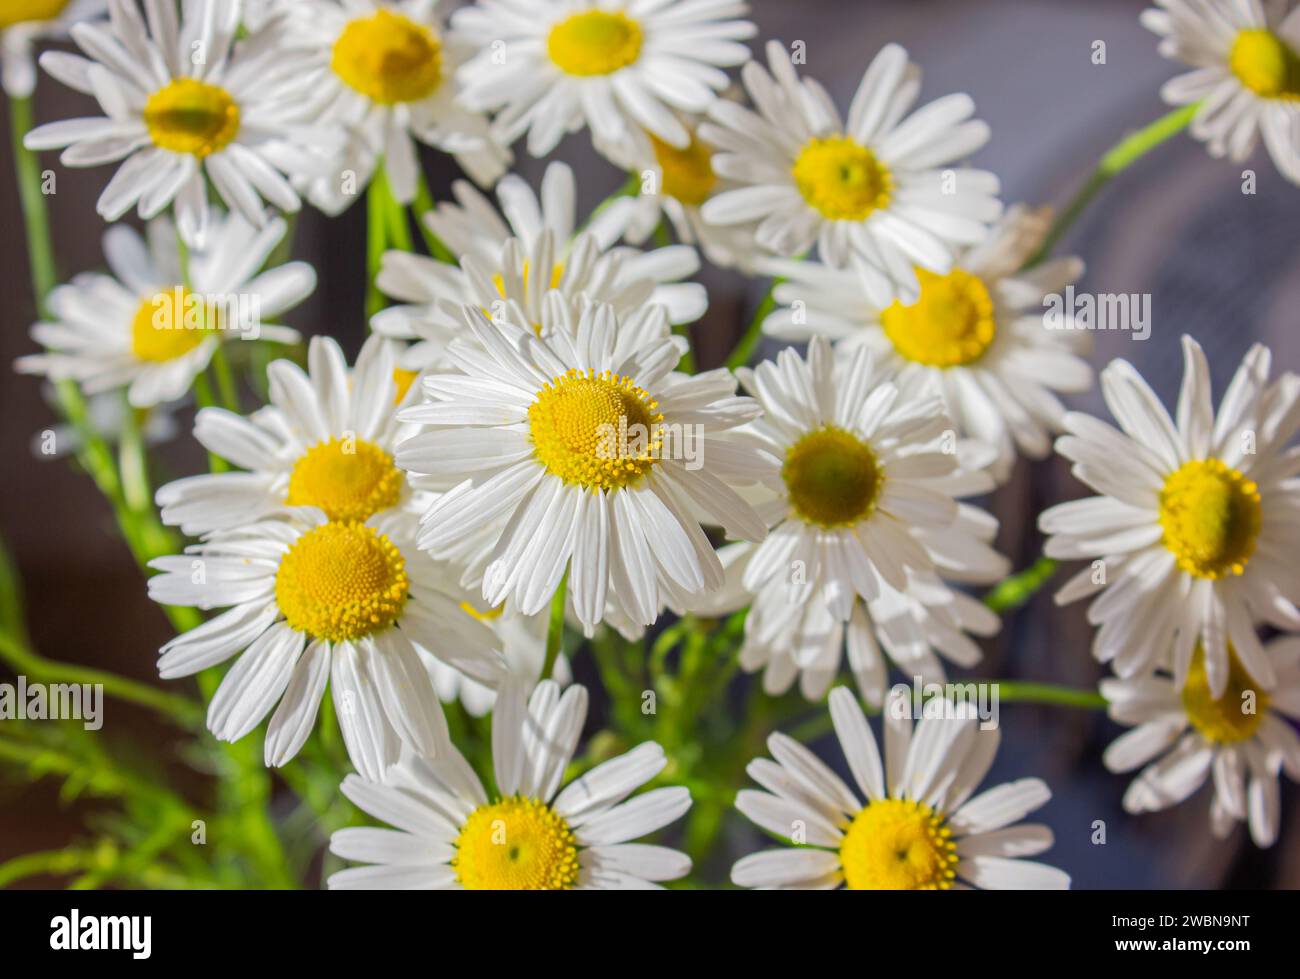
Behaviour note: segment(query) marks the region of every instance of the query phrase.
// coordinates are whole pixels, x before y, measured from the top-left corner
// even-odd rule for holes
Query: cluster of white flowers
[[[859,794],[795,740],[775,733],[735,806],[763,830],[800,846],[742,858],[732,876],[743,887],[1065,887],[1069,876],[1029,858],[1052,845],[1046,826],[1014,824],[1050,799],[1044,782],[1028,778],[978,793],[1000,741],[960,707],[914,724],[886,692],[889,672],[943,682],[946,662],[972,668],[1001,620],[966,587],[1001,581],[1011,568],[993,546],[998,523],[975,499],[1004,483],[1018,455],[1043,459],[1055,447],[1098,495],[1042,514],[1048,557],[1092,560],[1057,596],[1063,602],[1094,595],[1095,654],[1118,674],[1101,687],[1115,720],[1137,726],[1106,753],[1116,771],[1149,765],[1124,799],[1133,812],[1179,803],[1213,774],[1215,830],[1245,819],[1260,846],[1277,835],[1279,772],[1300,778],[1300,738],[1281,716],[1300,718],[1300,639],[1261,643],[1261,626],[1300,632],[1300,376],[1271,377],[1268,350],[1252,349],[1213,414],[1206,357],[1191,338],[1175,420],[1125,361],[1101,371],[1101,389],[1121,431],[1061,404],[1094,384],[1083,332],[1044,327],[1043,302],[1083,275],[1078,258],[1040,258],[1052,215],[1000,202],[997,176],[963,163],[991,138],[969,95],[950,94],[917,108],[921,70],[893,43],[872,58],[845,112],[776,40],[754,61],[746,5],[738,0],[478,0],[442,20],[435,0],[108,0],[105,4],[30,2],[1,15],[6,87],[19,98],[31,92],[27,45],[52,23],[84,53],[45,52],[45,71],[98,103],[102,116],[43,124],[26,137],[30,150],[62,149],[65,166],[120,164],[98,203],[109,223],[136,209],[148,236],[115,226],[104,240],[112,275],[83,275],[53,292],[23,369],[99,392],[124,388],[138,410],[185,398],[229,339],[299,342],[295,330],[260,323],[298,305],[316,286],[311,267],[273,257],[302,199],[333,216],[375,187],[370,206],[424,201],[429,256],[388,239],[373,286],[389,298],[353,366],[331,338],[312,338],[305,359],[270,362],[268,404],[248,415],[209,405],[198,411],[193,436],[226,466],[160,488],[161,518],[198,542],[154,563],[148,593],[161,604],[224,610],[162,648],[161,676],[184,677],[235,659],[209,704],[208,727],[221,740],[244,738],[266,719],[265,764],[287,765],[312,734],[327,686],[353,766],[342,793],[397,831],[351,828],[333,836],[335,854],[367,865],[335,874],[334,887],[639,888],[685,876],[691,862],[679,851],[630,842],[680,819],[692,799],[671,783],[633,796],[669,764],[661,746],[647,742],[563,784],[586,720],[587,694],[553,644],[559,615],[589,638],[608,628],[638,638],[667,612],[715,617],[748,608],[739,663],[775,695],[793,686],[828,708]],[[1288,4],[1163,0],[1143,21],[1197,71],[1168,84],[1168,101],[1199,104],[1192,130],[1216,152],[1242,158],[1261,134],[1281,173],[1300,183],[1300,14]],[[687,329],[706,312],[699,259],[780,277],[762,332],[809,346],[748,368],[693,371]],[[632,176],[629,192],[580,217],[573,171],[552,161],[537,192],[509,169],[513,147],[540,158],[584,128],[598,152]],[[452,742],[439,698],[492,716],[493,796]],[[470,178],[434,207],[417,160],[419,144],[452,155]],[[885,713],[882,756],[859,702]],[[216,304],[211,296],[256,297],[255,309]],[[725,94],[737,67],[749,105]],[[845,654],[856,688],[839,686]]]

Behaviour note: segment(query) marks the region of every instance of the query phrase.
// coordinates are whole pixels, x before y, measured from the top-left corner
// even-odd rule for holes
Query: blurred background
[[[924,69],[923,101],[960,89],[971,93],[994,138],[973,162],[1001,175],[1005,202],[1062,203],[1111,143],[1164,112],[1157,89],[1180,69],[1157,56],[1155,39],[1137,23],[1142,0],[750,0],[760,39],[807,42],[807,68],[846,107],[870,58],[886,41],[902,42]],[[1243,195],[1241,168],[1211,158],[1187,136],[1179,136],[1139,162],[1102,193],[1063,245],[1088,262],[1080,291],[1152,294],[1153,327],[1146,343],[1122,333],[1097,335],[1094,364],[1127,357],[1171,403],[1181,374],[1180,334],[1192,333],[1208,352],[1217,397],[1251,342],[1263,341],[1274,349],[1275,368],[1300,370],[1300,191],[1284,182],[1262,152],[1246,165],[1257,173],[1257,194]],[[32,642],[47,658],[100,666],[154,684],[157,649],[171,634],[113,528],[111,514],[88,478],[33,452],[33,439],[55,423],[39,382],[10,372],[13,359],[36,350],[26,333],[35,316],[9,145],[0,146],[0,373],[0,534],[18,562]],[[1053,788],[1053,800],[1037,816],[1052,826],[1058,842],[1044,859],[1072,873],[1075,886],[1113,888],[1300,887],[1300,793],[1284,781],[1283,829],[1273,849],[1258,851],[1242,830],[1220,842],[1209,833],[1207,791],[1170,812],[1132,819],[1119,809],[1127,779],[1103,771],[1099,753],[1120,730],[1098,713],[1007,704],[1002,751],[990,780],[1039,775]],[[356,207],[336,221],[307,210],[298,224],[294,254],[317,267],[318,291],[287,320],[306,334],[329,333],[353,356],[364,337],[365,208]],[[1091,688],[1098,678],[1082,604],[1057,610],[1048,589],[1006,619],[1001,636],[988,643],[979,676],[1041,680]],[[94,815],[94,803],[63,804],[55,782],[0,782],[0,859],[68,844]],[[1004,523],[999,547],[1023,568],[1040,554],[1035,515],[1052,503],[1085,495],[1059,461],[1019,465],[1013,480],[989,503]],[[44,164],[57,172],[57,193],[50,201],[61,279],[103,265],[95,204],[109,171],[64,169],[49,155]],[[695,328],[698,360],[707,368],[721,362],[767,286],[707,266],[700,275],[710,291],[711,311]],[[557,153],[578,171],[583,213],[622,184],[625,177],[591,153],[585,132],[566,141]],[[130,727],[169,765],[178,735],[114,701],[111,723]],[[174,417],[179,434],[162,451],[167,477],[200,471],[204,458],[187,433],[191,408]],[[36,99],[39,122],[89,112],[82,97],[43,77]],[[706,876],[721,880],[732,860],[761,844],[741,819],[735,821]],[[429,154],[425,161],[437,197],[444,197],[454,174],[446,161]],[[544,166],[523,158],[516,168],[535,183]],[[833,737],[816,747],[843,771]],[[1106,822],[1106,845],[1092,844],[1094,821]],[[1073,406],[1104,415],[1095,394]],[[1091,60],[1098,41],[1105,43],[1105,65]]]

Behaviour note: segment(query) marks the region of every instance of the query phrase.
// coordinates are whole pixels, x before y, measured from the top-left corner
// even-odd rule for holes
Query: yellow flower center
[[[1218,699],[1212,696],[1207,675],[1203,648],[1198,643],[1182,694],[1182,702],[1189,721],[1208,741],[1221,744],[1231,744],[1249,739],[1255,734],[1269,705],[1269,696],[1257,687],[1253,679],[1240,663],[1233,648],[1229,646],[1229,675],[1226,689]]]
[[[4,8],[0,10],[0,31],[19,23],[45,21],[57,18],[70,0],[6,0]]]
[[[955,843],[941,816],[925,804],[910,800],[883,799],[871,803],[856,816],[846,832],[840,847],[840,859],[848,889],[889,890],[931,890],[952,888],[958,862]]]
[[[399,405],[406,396],[418,375],[417,371],[396,367],[393,371],[393,378],[396,388],[394,403]]]
[[[1262,97],[1290,100],[1300,100],[1300,56],[1281,37],[1266,29],[1246,29],[1238,34],[1232,48],[1229,61],[1231,70],[1246,88]]]
[[[442,81],[442,50],[440,41],[431,29],[387,9],[380,9],[373,16],[352,20],[345,26],[333,48],[331,66],[340,79],[352,89],[377,103],[388,105],[418,101],[433,95]]]
[[[1176,556],[1179,567],[1198,578],[1214,579],[1242,574],[1255,549],[1262,519],[1261,498],[1255,483],[1217,459],[1189,461],[1168,477],[1160,494],[1159,520],[1164,531],[1163,544]]]
[[[862,221],[874,211],[889,205],[893,190],[893,180],[889,171],[869,149],[844,136],[814,137],[801,150],[792,169],[795,184],[808,204],[830,220]]]
[[[400,615],[408,596],[409,584],[402,553],[387,537],[360,522],[350,521],[324,524],[300,536],[281,560],[275,587],[277,605],[291,627],[313,637],[338,642],[356,640],[390,627]]]
[[[850,433],[834,427],[827,427],[806,434],[788,449],[782,471],[791,504],[797,516],[806,522],[830,528],[855,524],[869,516],[877,501],[885,478],[873,449]]]
[[[375,513],[393,506],[399,501],[403,474],[395,467],[391,454],[371,443],[360,439],[334,437],[310,448],[295,464],[290,478],[286,504],[290,506],[317,506],[332,520],[364,520]]]
[[[698,206],[707,200],[717,181],[711,163],[712,149],[693,136],[689,145],[684,149],[679,149],[660,140],[652,134],[648,134],[662,176],[662,192],[686,205]]]
[[[565,73],[577,76],[609,75],[637,61],[642,47],[643,33],[639,24],[621,12],[591,10],[572,15],[552,28],[548,36],[547,49],[549,57]]]
[[[223,150],[238,134],[240,127],[240,109],[230,94],[222,88],[191,78],[177,78],[150,96],[144,109],[143,118],[152,141],[157,147],[176,153],[191,154],[201,159]]]
[[[657,411],[657,402],[629,378],[607,372],[570,370],[544,387],[529,410],[530,432],[537,458],[552,473],[568,483],[594,490],[622,488],[651,471],[662,449],[662,414]]]
[[[536,799],[514,796],[478,807],[467,818],[455,843],[456,853],[451,862],[460,883],[466,890],[560,890],[573,888],[579,876],[578,850],[575,837],[567,822],[548,805]]]
[[[994,340],[997,330],[994,303],[986,286],[980,278],[958,268],[942,275],[917,267],[916,272],[920,286],[920,296],[914,304],[906,305],[897,300],[880,314],[881,327],[898,354],[907,360],[933,367],[946,368],[971,364],[981,358]]]
[[[190,352],[215,333],[214,324],[210,322],[206,305],[198,295],[187,290],[172,290],[155,294],[142,302],[132,322],[132,351],[139,360],[154,363],[171,361]]]

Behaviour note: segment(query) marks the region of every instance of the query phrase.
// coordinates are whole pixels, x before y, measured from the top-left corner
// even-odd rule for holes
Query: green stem
[[[48,215],[39,162],[35,153],[26,149],[23,143],[24,135],[33,128],[34,118],[31,98],[9,100],[12,138],[21,207],[24,215],[33,289],[38,307],[45,313],[45,301],[57,282],[57,277],[49,232]]]
[[[540,679],[549,679],[552,675],[555,663],[561,650],[566,606],[568,570],[567,569],[552,600],[547,633],[546,655]]]
[[[1019,608],[1026,603],[1047,584],[1059,566],[1055,560],[1047,557],[1040,557],[1028,568],[1006,578],[989,591],[984,598],[985,605],[999,614]]]
[[[220,399],[221,406],[237,414],[241,412],[238,390],[223,343],[218,343],[211,361],[211,367],[217,383],[217,389]]]
[[[387,247],[388,221],[388,197],[386,172],[381,165],[377,170],[367,191],[367,270],[366,313],[368,321],[385,307],[385,299],[377,284],[377,278],[381,269],[383,256]]]
[[[749,325],[725,363],[726,367],[732,370],[746,365],[761,339],[763,322],[775,308],[776,302],[774,293],[775,289],[785,279],[777,278],[772,281]]]
[[[1022,681],[996,681],[1000,702],[1045,704],[1094,710],[1106,709],[1108,702],[1100,694],[1094,691],[1071,688],[1053,684]]]
[[[48,660],[40,656],[24,643],[8,633],[0,632],[0,656],[17,672],[45,682],[60,683],[102,685],[105,693],[118,699],[151,709],[187,729],[197,731],[203,728],[203,709],[186,698],[122,677],[90,668]]]
[[[1093,199],[1114,177],[1155,148],[1182,131],[1190,124],[1201,104],[1197,103],[1173,110],[1123,139],[1103,155],[1092,173],[1056,219],[1039,249],[1025,265],[1029,267],[1044,261]]]

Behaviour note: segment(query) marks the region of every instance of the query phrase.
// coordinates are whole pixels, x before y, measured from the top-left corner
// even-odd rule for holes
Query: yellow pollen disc
[[[609,75],[637,61],[642,47],[643,33],[639,24],[621,12],[590,10],[569,17],[552,28],[547,43],[548,56],[565,73],[577,76]]]
[[[797,516],[805,522],[829,528],[853,525],[868,517],[876,505],[884,480],[884,474],[872,449],[851,433],[831,426],[807,434],[788,449],[782,471],[791,504]]]
[[[418,376],[418,372],[397,367],[393,371],[393,379],[396,387],[395,404],[399,404],[404,399]]]
[[[846,832],[840,847],[840,860],[848,889],[885,890],[931,890],[951,888],[955,879],[958,857],[952,835],[940,815],[923,803],[907,800],[883,799],[871,803],[856,816]]]
[[[240,129],[240,110],[231,95],[222,88],[191,78],[178,78],[150,96],[144,109],[143,118],[152,141],[157,147],[176,153],[191,154],[201,159],[220,151],[234,140]]]
[[[690,206],[699,206],[707,200],[717,182],[711,163],[712,149],[693,136],[689,145],[684,149],[679,149],[660,140],[652,134],[648,134],[658,164],[662,172],[662,193]]]
[[[1168,476],[1160,495],[1159,520],[1164,532],[1163,543],[1176,557],[1179,568],[1198,578],[1213,579],[1242,574],[1255,549],[1262,519],[1261,497],[1255,483],[1217,459],[1190,461]]]
[[[451,862],[460,883],[466,890],[560,890],[573,888],[579,876],[578,848],[575,837],[567,822],[549,806],[536,799],[512,796],[495,803],[481,806],[473,811],[466,820],[455,843],[456,853]]]
[[[1254,680],[1240,663],[1233,648],[1229,646],[1229,677],[1223,695],[1217,699],[1212,696],[1207,675],[1203,647],[1197,644],[1182,695],[1184,709],[1190,722],[1208,741],[1221,744],[1231,744],[1249,739],[1255,734],[1269,705],[1269,696],[1257,687]]]
[[[290,477],[286,504],[290,506],[318,506],[332,520],[363,520],[398,503],[403,478],[388,452],[365,440],[332,438],[311,447],[295,464]]]
[[[997,329],[994,303],[983,281],[978,277],[958,268],[942,275],[917,267],[916,272],[920,286],[920,297],[910,306],[897,300],[880,314],[881,327],[898,354],[907,360],[932,367],[946,368],[972,364],[982,357],[994,340]]]
[[[607,372],[570,370],[541,389],[529,411],[530,432],[537,459],[552,473],[568,483],[594,490],[612,490],[624,487],[649,472],[657,460],[662,448],[662,414],[657,411],[657,402],[629,378]]]
[[[433,94],[441,84],[443,71],[441,42],[431,29],[391,10],[381,9],[372,16],[353,20],[347,24],[334,45],[331,66],[340,79],[352,89],[378,103],[391,105],[422,100]]]
[[[356,640],[390,627],[400,615],[408,596],[409,584],[402,553],[388,538],[360,522],[350,521],[324,524],[300,536],[281,560],[275,587],[277,604],[290,626],[313,637],[337,642]]]
[[[472,617],[483,622],[490,622],[498,619],[504,614],[504,603],[486,611],[481,611],[467,601],[462,601],[460,605],[461,610]]]
[[[795,184],[809,205],[830,220],[861,221],[877,210],[889,205],[893,189],[892,175],[871,150],[844,136],[815,137],[803,147],[792,169]]]
[[[0,11],[0,31],[19,23],[44,21],[58,18],[70,0],[7,0]]]
[[[132,352],[139,360],[154,363],[171,361],[190,352],[215,333],[213,326],[208,320],[206,307],[199,296],[187,290],[171,290],[146,298],[141,304],[132,322]]]
[[[1229,64],[1232,71],[1244,87],[1262,97],[1290,100],[1300,100],[1300,55],[1279,36],[1267,29],[1247,29],[1238,34],[1231,50]]]

